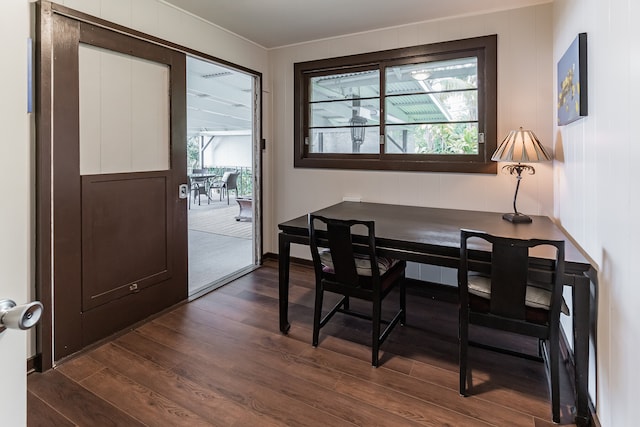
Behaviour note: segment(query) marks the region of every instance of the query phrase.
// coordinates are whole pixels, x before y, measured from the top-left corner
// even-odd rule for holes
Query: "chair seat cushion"
[[[525,305],[528,307],[538,309],[549,310],[551,295],[550,291],[533,286],[527,286],[525,301]],[[491,281],[489,277],[477,274],[470,274],[468,279],[469,293],[489,300],[491,293]],[[566,315],[569,315],[569,309],[563,297],[562,301],[561,312]]]
[[[358,254],[354,254],[354,258],[357,272],[358,275],[363,276],[371,276],[371,264],[368,255]],[[320,258],[325,273],[333,273],[334,271],[330,250],[325,248],[319,248]],[[377,262],[380,275],[383,275],[395,265],[398,263],[398,260],[386,257],[377,257]]]

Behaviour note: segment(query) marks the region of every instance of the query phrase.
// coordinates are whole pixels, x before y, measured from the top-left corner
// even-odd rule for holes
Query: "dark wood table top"
[[[507,237],[523,239],[537,238],[541,239],[564,240],[565,246],[567,269],[576,272],[586,271],[591,267],[590,263],[563,231],[546,216],[532,216],[533,223],[515,224],[503,220],[501,213],[386,204],[362,202],[342,202],[312,213],[342,219],[374,220],[377,244],[382,247],[421,252],[431,252],[458,257],[460,245],[460,229],[464,228],[483,231],[492,234]],[[279,224],[279,229],[288,234],[302,236],[308,233],[307,214]],[[541,247],[537,253],[533,251],[532,256],[553,260],[553,252]],[[485,250],[487,244],[480,244],[474,249]]]

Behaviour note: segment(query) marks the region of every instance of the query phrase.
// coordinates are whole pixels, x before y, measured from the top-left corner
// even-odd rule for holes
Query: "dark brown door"
[[[179,185],[186,182],[186,91],[185,58],[183,54],[140,39],[59,15],[52,17],[51,100],[51,207],[52,229],[51,254],[53,302],[53,360],[57,360],[187,298],[187,237],[186,200],[179,197]],[[161,89],[166,79],[166,91]]]

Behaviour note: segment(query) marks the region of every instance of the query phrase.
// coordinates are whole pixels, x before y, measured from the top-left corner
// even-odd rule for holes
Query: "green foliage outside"
[[[478,135],[477,128],[464,123],[454,123],[452,124],[439,124],[418,126],[414,128],[415,153],[419,154],[476,154],[478,151]]]
[[[253,176],[251,168],[238,168],[240,174],[238,180],[238,196],[248,195],[252,195],[253,191],[252,187],[253,185]]]
[[[457,154],[478,154],[478,125],[464,121],[477,119],[477,107],[478,103],[477,96],[477,74],[472,74],[455,78],[444,78],[437,81],[438,90],[446,91],[438,96],[439,108],[445,113],[443,118],[451,122],[449,123],[429,124],[414,127],[414,137],[416,153],[423,154]],[[458,121],[462,123],[451,123]]]
[[[197,137],[195,138],[189,138],[187,141],[187,168],[198,168],[199,152],[199,141]]]

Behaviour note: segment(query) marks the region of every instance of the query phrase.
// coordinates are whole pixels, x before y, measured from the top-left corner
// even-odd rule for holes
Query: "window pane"
[[[477,111],[477,90],[466,91],[395,96],[386,98],[386,124],[411,123],[425,123],[459,121],[476,121],[478,116]]]
[[[379,127],[376,126],[360,128],[364,131],[364,140],[360,144],[360,138],[357,131],[353,133],[350,128],[316,128],[310,130],[309,153],[379,153]]]
[[[357,116],[363,118],[367,121],[363,124],[372,125],[379,125],[379,98],[374,99],[356,99],[316,103],[310,104],[311,115],[309,127],[315,128],[320,127],[340,127],[351,126],[351,118]]]
[[[394,95],[410,93],[431,92],[438,92],[454,90],[477,89],[477,57],[468,57],[456,59],[388,67],[386,69],[386,95]]]
[[[313,77],[310,78],[309,129],[311,140],[309,153],[379,153],[379,132],[380,110],[379,87],[380,83],[379,71],[377,69],[357,72],[344,73]],[[337,129],[327,129],[333,127]]]
[[[313,77],[310,80],[310,101],[313,102],[333,100],[342,100],[354,98],[375,98],[380,96],[379,88],[380,82],[379,75],[379,71],[376,69],[359,72],[354,72]]]
[[[385,152],[389,154],[434,154],[443,155],[478,154],[478,128],[477,123],[450,123],[444,124],[398,125],[387,125],[386,132]]]
[[[476,155],[478,151],[478,123],[477,57],[467,57],[457,59],[387,67],[386,72],[385,124],[386,139],[385,152],[392,153],[442,155],[453,154],[457,155],[466,154]]]

